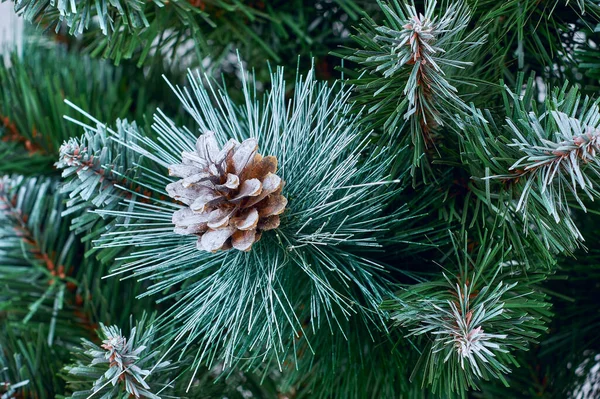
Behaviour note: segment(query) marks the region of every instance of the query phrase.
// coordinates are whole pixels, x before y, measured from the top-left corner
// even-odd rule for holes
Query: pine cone
[[[263,157],[256,152],[258,147],[257,139],[249,139],[240,143],[232,139],[220,150],[213,132],[208,132],[198,138],[195,152],[182,152],[182,164],[170,165],[169,174],[183,179],[166,186],[169,196],[189,206],[175,212],[172,219],[175,226],[174,232],[184,235],[198,235],[198,249],[214,252],[234,248],[244,251],[249,251],[254,243],[260,239],[262,232],[277,228],[280,222],[279,215],[284,211],[288,200],[280,194],[285,181],[275,174],[277,167],[277,159],[272,156]]]

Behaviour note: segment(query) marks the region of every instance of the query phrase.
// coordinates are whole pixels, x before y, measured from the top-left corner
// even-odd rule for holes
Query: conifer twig
[[[540,335],[537,331],[544,331],[546,319],[550,314],[543,295],[530,285],[521,286],[511,272],[503,269],[511,267],[510,251],[504,252],[487,237],[471,254],[466,240],[462,240],[462,249],[455,249],[459,273],[451,278],[443,272],[444,279],[439,281],[428,281],[405,287],[396,297],[385,302],[382,306],[391,312],[391,317],[394,322],[408,331],[407,337],[429,337],[425,341],[415,340],[416,344],[430,342],[424,350],[411,378],[420,378],[423,386],[430,385],[435,393],[462,392],[469,388],[477,388],[479,380],[487,380],[491,377],[505,381],[504,374],[512,372],[508,365],[516,363],[516,350],[523,350]],[[543,278],[538,276],[532,277],[528,284]]]

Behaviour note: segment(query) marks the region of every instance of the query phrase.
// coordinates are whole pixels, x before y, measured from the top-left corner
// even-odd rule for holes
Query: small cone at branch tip
[[[230,139],[221,149],[213,132],[207,132],[198,138],[193,152],[183,152],[181,164],[170,165],[168,171],[170,176],[180,177],[178,181],[168,184],[166,188],[168,195],[186,206],[173,213],[172,221],[175,225],[174,232],[183,235],[198,235],[197,249],[205,251],[214,252],[233,248],[242,251],[249,251],[254,243],[260,239],[262,232],[278,228],[280,223],[279,215],[285,211],[287,200],[281,193],[285,182],[276,174],[278,163],[275,156],[263,156],[258,153],[258,143],[256,139],[247,139],[241,143]]]

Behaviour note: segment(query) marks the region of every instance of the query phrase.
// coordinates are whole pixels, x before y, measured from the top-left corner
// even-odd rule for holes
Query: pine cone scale
[[[186,178],[192,175],[200,173],[200,169],[194,167],[189,165],[181,164],[177,164],[175,165],[170,165],[169,168],[169,175],[184,178]]]
[[[219,147],[214,135],[203,135],[196,141],[196,151],[200,158],[208,162],[216,160],[217,156],[220,152]]]
[[[209,204],[215,204],[218,202],[223,200],[222,196],[215,192],[207,191],[203,191],[194,201],[189,207],[194,211],[200,212],[204,212]]]
[[[240,175],[244,170],[250,161],[254,156],[258,148],[258,142],[254,139],[248,139],[241,143],[239,147],[234,151],[231,161],[231,165],[227,166],[233,166],[233,170],[236,175]]]
[[[235,207],[229,208],[221,207],[223,208],[218,208],[211,211],[208,218],[208,222],[211,223],[217,223],[222,220],[228,220],[232,215],[235,211]]]
[[[258,223],[259,219],[259,212],[253,207],[248,213],[242,216],[232,219],[232,223],[237,229],[242,230],[250,230],[255,229]]]
[[[202,186],[184,187],[182,183],[178,182],[167,185],[166,189],[169,196],[184,203],[188,205],[192,204],[196,198],[204,192],[206,192],[208,188]]]
[[[261,202],[262,207],[259,207],[259,215],[262,217],[277,215],[281,214],[284,211],[287,204],[287,200],[284,196],[280,195],[272,195],[266,199],[264,205]]]
[[[241,185],[239,193],[231,200],[236,201],[243,199],[247,197],[255,197],[261,194],[262,190],[262,183],[257,179],[252,179],[244,181]]]
[[[277,169],[277,165],[278,163],[276,158],[272,156],[263,157],[256,153],[255,158],[253,163],[246,168],[244,178],[260,178],[270,173],[275,173]]]
[[[242,251],[246,251],[250,249],[252,245],[256,240],[256,230],[248,230],[244,231],[242,230],[238,230],[233,234],[232,239],[232,244],[235,249]]]
[[[279,227],[280,223],[280,219],[278,215],[274,215],[272,216],[266,217],[261,219],[257,227],[262,231],[266,231],[275,229]]]
[[[183,180],[183,187],[189,188],[192,184],[197,183],[210,177],[211,176],[207,173],[198,173],[185,177]]]
[[[202,235],[200,241],[199,240],[200,248],[212,252],[222,249],[228,239],[234,234],[235,230],[234,226],[227,226],[213,230],[209,230]]]
[[[216,188],[221,191],[230,190],[234,190],[238,188],[240,184],[240,180],[238,176],[233,174],[228,173],[227,176],[227,180],[224,184],[216,185]]]
[[[247,207],[252,206],[256,204],[264,199],[269,195],[274,193],[281,189],[283,185],[283,181],[280,177],[269,172],[263,180],[262,185],[262,192],[257,196],[253,198],[249,198],[246,204]]]

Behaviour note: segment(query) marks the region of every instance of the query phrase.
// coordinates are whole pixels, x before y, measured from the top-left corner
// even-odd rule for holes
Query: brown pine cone
[[[249,139],[240,143],[230,139],[220,151],[213,132],[208,132],[198,138],[195,152],[182,152],[182,164],[177,164],[169,166],[169,175],[182,178],[181,180],[168,184],[166,188],[169,196],[187,205],[173,214],[174,231],[179,234],[199,236],[197,245],[198,249],[214,252],[234,248],[244,251],[249,251],[254,243],[260,239],[262,232],[277,228],[280,222],[279,216],[284,210],[288,201],[281,193],[284,182],[276,173],[278,160],[272,156],[263,157],[257,153],[258,144],[256,139]]]

